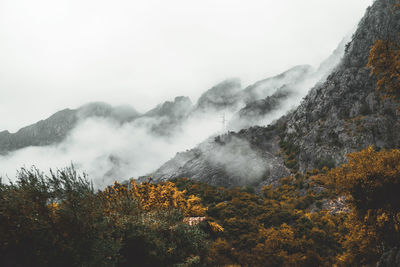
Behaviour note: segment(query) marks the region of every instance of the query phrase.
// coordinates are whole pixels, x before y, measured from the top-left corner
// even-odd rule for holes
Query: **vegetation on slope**
[[[387,39],[383,40],[376,40],[373,45],[370,52],[368,64],[367,66],[371,69],[371,73],[377,77],[377,89],[383,93],[384,98],[391,98],[400,101],[400,46],[397,42]]]
[[[196,197],[186,196],[184,192],[178,191],[172,183],[156,185],[148,184],[137,185],[133,182],[130,187],[117,184],[102,191],[95,192],[85,178],[78,175],[72,168],[52,173],[49,178],[36,170],[21,170],[16,184],[0,184],[0,266],[170,266],[178,264],[184,266],[200,262],[200,255],[205,254],[207,244],[205,231],[198,226],[190,226],[183,222],[184,216],[198,215],[204,212]]]
[[[358,153],[349,154],[348,163],[333,169],[314,170],[303,175],[298,173],[283,179],[278,187],[267,186],[257,195],[251,187],[227,189],[183,179],[158,184],[142,183],[117,184],[102,191],[95,192],[89,183],[71,168],[52,173],[49,178],[36,170],[22,170],[15,184],[0,184],[0,265],[5,266],[223,266],[230,265],[253,266],[323,266],[374,265],[388,248],[399,246],[400,202],[400,150],[375,152],[371,147]],[[341,208],[338,203],[340,198],[346,198],[347,205]],[[197,223],[189,224],[187,218],[201,218]]]

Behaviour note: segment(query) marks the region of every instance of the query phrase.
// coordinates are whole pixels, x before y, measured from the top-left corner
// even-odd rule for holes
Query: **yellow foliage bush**
[[[116,182],[112,187],[109,187],[103,192],[108,200],[109,208],[109,212],[116,211],[120,208],[124,207],[124,201],[127,199],[137,201],[140,208],[145,211],[148,211],[156,209],[160,209],[177,208],[182,210],[185,216],[203,216],[206,214],[207,208],[202,206],[200,198],[193,195],[187,196],[185,191],[180,191],[173,182],[168,182],[156,184],[148,183],[137,184],[135,180],[133,180],[127,185],[122,185]]]

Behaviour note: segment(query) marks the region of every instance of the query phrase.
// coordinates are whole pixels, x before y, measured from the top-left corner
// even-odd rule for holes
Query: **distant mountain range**
[[[0,154],[5,154],[23,148],[31,146],[45,146],[59,143],[64,140],[80,121],[93,117],[108,118],[122,124],[136,120],[140,123],[140,118],[153,118],[158,120],[150,127],[154,133],[165,136],[170,135],[188,118],[204,113],[212,113],[219,112],[236,113],[235,117],[228,126],[232,129],[236,129],[256,125],[263,116],[272,110],[280,108],[280,103],[296,92],[295,85],[314,76],[318,76],[318,72],[313,71],[311,66],[305,65],[295,67],[276,76],[262,80],[243,89],[238,78],[225,80],[203,93],[194,106],[188,97],[178,96],[172,101],[167,101],[158,105],[142,115],[129,105],[114,107],[104,102],[96,102],[87,104],[77,109],[65,109],[57,112],[48,118],[31,125],[22,128],[15,133],[11,133],[6,130],[0,132]],[[335,54],[322,64],[330,69],[338,60],[338,56]]]

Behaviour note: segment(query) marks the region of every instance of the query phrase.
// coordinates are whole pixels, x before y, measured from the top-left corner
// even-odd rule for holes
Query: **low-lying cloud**
[[[185,118],[180,120],[172,129],[171,134],[163,135],[154,131],[154,127],[158,127],[168,122],[168,118],[162,116],[142,117],[133,121],[122,123],[112,118],[100,117],[92,117],[81,120],[64,141],[56,145],[23,148],[0,157],[0,177],[8,177],[13,180],[18,169],[22,167],[29,167],[33,165],[44,171],[57,168],[61,168],[72,164],[80,171],[86,172],[93,181],[96,187],[102,187],[109,184],[114,180],[125,180],[132,177],[136,178],[154,171],[178,152],[192,148],[212,135],[220,133],[229,129],[222,120],[228,121],[235,116],[244,103],[235,106],[235,111],[230,107],[220,110],[207,109],[197,112],[185,113]],[[220,151],[216,151],[210,159],[224,166],[228,172],[237,173],[255,171],[254,176],[261,177],[267,169],[268,165],[245,142],[235,142],[235,147],[225,147]],[[302,98],[312,86],[332,68],[328,68],[323,71],[317,72],[302,81],[294,81],[292,76],[288,76],[282,84],[290,84],[295,92],[281,102],[279,106],[264,116],[246,125],[247,126],[268,124],[299,104]],[[267,88],[265,95],[257,97],[266,97],[274,93],[279,88]],[[257,168],[243,168],[249,166],[247,162],[256,162]],[[343,53],[336,55],[336,64]],[[236,154],[241,154],[241,158],[234,158]]]
[[[176,152],[188,149],[196,145],[213,133],[218,132],[221,128],[220,116],[216,114],[210,114],[202,113],[184,123],[170,136],[161,136],[151,132],[151,127],[159,123],[159,119],[151,118],[144,118],[134,122],[121,124],[114,120],[106,118],[90,118],[82,121],[78,124],[64,141],[56,145],[40,147],[28,147],[12,152],[5,156],[0,156],[0,176],[8,177],[13,180],[17,169],[21,167],[29,167],[33,165],[42,170],[49,170],[49,168],[61,168],[73,164],[77,170],[86,172],[93,181],[96,187],[101,187],[110,183],[114,180],[123,180],[144,175],[160,166],[160,165],[174,156]]]

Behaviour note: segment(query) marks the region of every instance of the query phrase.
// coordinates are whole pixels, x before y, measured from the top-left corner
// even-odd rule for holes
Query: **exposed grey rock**
[[[297,158],[302,171],[312,168],[317,167],[321,159],[332,159],[336,165],[344,162],[346,153],[357,151],[371,145],[377,148],[397,148],[400,144],[400,131],[399,114],[396,108],[396,104],[390,101],[382,101],[376,90],[376,81],[366,66],[370,48],[376,39],[392,37],[398,39],[398,33],[400,29],[400,21],[399,12],[393,12],[394,0],[378,0],[367,11],[352,39],[348,46],[346,53],[340,65],[330,74],[325,83],[313,88],[298,108],[288,116],[284,139],[293,143],[300,148],[300,152]]]

